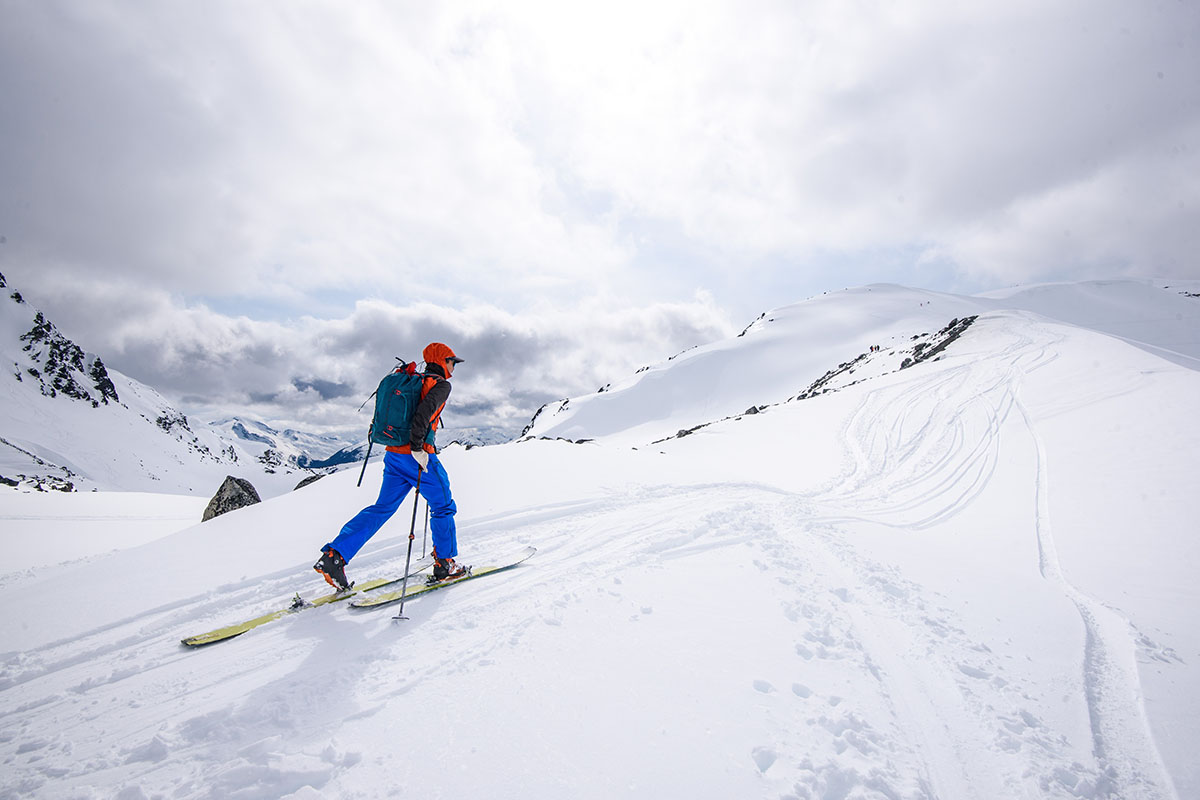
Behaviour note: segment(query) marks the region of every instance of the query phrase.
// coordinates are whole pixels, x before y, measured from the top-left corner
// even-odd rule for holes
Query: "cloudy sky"
[[[545,400],[586,392],[684,348],[735,333],[763,310],[846,286],[883,281],[965,293],[1028,282],[1116,277],[1200,278],[1200,12],[1191,0],[1013,0],[961,3],[927,0],[672,2],[188,2],[0,0],[0,273],[85,347],[201,415],[227,410],[314,428],[362,423],[354,411],[395,355],[416,355],[429,339],[445,340],[467,359],[455,380],[456,423],[519,428]]]

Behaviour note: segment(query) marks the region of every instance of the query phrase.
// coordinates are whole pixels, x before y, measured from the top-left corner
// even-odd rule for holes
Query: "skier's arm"
[[[419,403],[413,414],[410,438],[410,446],[413,452],[422,450],[425,439],[428,434],[433,421],[441,412],[450,394],[451,388],[450,382],[445,380],[438,380]]]

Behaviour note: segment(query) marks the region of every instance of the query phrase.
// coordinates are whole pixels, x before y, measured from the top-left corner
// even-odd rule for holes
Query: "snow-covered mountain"
[[[0,656],[0,797],[357,798],[464,796],[539,798],[783,797],[816,800],[1083,798],[1178,800],[1200,796],[1200,589],[1200,548],[1193,499],[1200,454],[1200,284],[1107,283],[1038,287],[986,297],[960,297],[882,285],[835,293],[766,313],[740,337],[693,349],[588,396],[546,407],[520,442],[444,453],[459,509],[460,561],[483,565],[533,543],[540,551],[522,568],[413,600],[404,622],[338,605],[307,610],[228,642],[192,652],[177,640],[324,592],[311,568],[317,549],[376,494],[380,469],[372,467],[361,490],[352,471],[194,527],[165,507],[123,503],[120,494],[21,494],[0,517],[0,535],[41,544],[11,548],[0,579],[8,652]],[[406,560],[411,506],[405,506],[348,566],[353,580],[398,574]]]
[[[763,314],[737,338],[692,349],[606,386],[594,395],[551,403],[539,410],[522,436],[573,439],[604,438],[639,445],[768,405],[801,399],[845,383],[883,375],[929,357],[943,341],[983,313],[1030,311],[1078,327],[1110,335],[1172,361],[1195,367],[1200,361],[1200,341],[1195,328],[1200,306],[1195,290],[1200,282],[1176,282],[1172,287],[1130,280],[1035,286],[976,297],[955,295],[888,285],[875,285],[828,294]]]
[[[87,491],[93,489],[199,494],[210,497],[228,473],[250,479],[265,497],[290,490],[313,470],[346,462],[331,457],[346,444],[285,430],[271,439],[240,436],[235,429],[243,424],[235,421],[225,429],[189,419],[153,389],[105,366],[100,356],[89,353],[62,334],[52,322],[31,306],[0,277],[0,358],[6,366],[0,384],[0,482],[10,487]],[[314,464],[308,452],[316,452],[330,460]]]
[[[351,464],[362,459],[366,449],[365,434],[360,442],[349,442],[343,437],[325,434],[315,434],[292,429],[278,430],[258,420],[233,417],[209,423],[225,439],[236,442],[242,447],[256,453],[258,458],[265,463],[273,463],[276,468],[286,465],[306,469],[323,469]]]

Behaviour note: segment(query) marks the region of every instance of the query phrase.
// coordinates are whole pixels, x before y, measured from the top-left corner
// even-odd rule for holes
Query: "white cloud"
[[[1113,164],[1070,184],[1065,183],[1014,201],[1009,207],[974,226],[957,231],[937,254],[985,274],[1003,274],[1014,282],[1036,281],[1053,274],[1061,279],[1079,279],[1108,274],[1163,278],[1197,276],[1200,230],[1195,224],[1196,209],[1200,207],[1200,186],[1190,176],[1200,174],[1200,157],[1180,151],[1171,151]],[[1128,197],[1140,198],[1135,205],[1126,201]]]
[[[815,253],[952,244],[981,226],[1005,233],[1015,205],[1086,183],[1096,174],[1144,163],[1148,148],[1189,146],[1200,114],[1190,82],[1200,60],[1187,38],[1198,22],[1195,8],[1166,0],[987,4],[948,8],[942,3],[615,3],[592,7],[552,3],[476,3],[434,8],[384,3],[286,5],[11,2],[0,82],[5,97],[4,220],[9,252],[33,271],[47,265],[75,279],[97,269],[153,281],[189,296],[289,297],[338,288],[400,300],[426,298],[455,305],[480,300],[518,309],[529,295],[562,298],[604,292],[627,299],[641,243],[628,230],[672,229],[711,255],[709,270],[745,263],[809,263]],[[1135,269],[1149,259],[1181,262],[1190,242],[1172,238],[1116,242],[1109,269]],[[946,247],[967,274],[1005,275],[964,248]],[[690,293],[695,278],[664,262],[660,268],[677,297]],[[1149,199],[1144,192],[1111,198],[1132,211]]]
[[[1200,64],[1178,25],[1198,22],[1194,11],[1169,3],[1138,4],[1068,2],[985,4],[951,8],[935,3],[888,3],[725,6],[648,21],[633,31],[591,20],[577,28],[553,18],[554,39],[535,29],[520,50],[542,55],[526,67],[554,125],[548,146],[587,186],[616,196],[627,214],[677,220],[688,236],[731,258],[790,254],[797,262],[816,252],[903,247],[922,242],[954,243],[982,225],[1019,239],[1026,230],[1009,226],[1013,206],[1086,184],[1108,195],[1098,200],[1137,215],[1162,199],[1182,200],[1188,189],[1170,178],[1180,166],[1145,159],[1164,139],[1185,148],[1200,114],[1187,83]],[[1181,262],[1191,243],[1177,234],[1163,239],[1110,240],[1106,271],[1136,270],[1147,260]],[[1097,262],[1085,251],[1073,253],[1035,237],[1025,243],[1034,259],[1027,270],[1045,275],[1064,268],[1088,269]],[[963,272],[1004,280],[1008,269],[963,248],[952,248]],[[1093,179],[1099,171],[1127,171],[1149,165],[1157,185],[1123,187]],[[605,61],[590,57],[595,50],[611,54]]]
[[[130,373],[194,398],[232,398],[235,389],[311,415],[338,415],[310,378],[354,384],[378,370],[362,354],[438,331],[474,342],[501,361],[538,360],[556,339],[585,366],[579,383],[603,383],[630,363],[607,355],[613,349],[645,358],[710,337],[736,319],[856,279],[920,283],[927,278],[982,288],[1017,281],[1132,275],[1196,276],[1197,147],[1200,11],[1172,0],[1031,0],[951,6],[930,0],[887,2],[554,3],[150,4],[119,1],[8,0],[0,33],[0,268],[57,317],[117,349]],[[549,363],[550,394],[567,392],[573,378]],[[480,373],[476,390],[495,404],[507,396]],[[97,296],[121,312],[107,321],[88,299]],[[303,374],[297,340],[317,369]],[[698,287],[714,291],[716,300],[694,300]]]
[[[268,421],[339,430],[366,423],[356,410],[398,358],[417,360],[428,341],[446,341],[465,361],[456,374],[452,420],[457,426],[498,426],[517,433],[541,403],[591,392],[605,383],[692,346],[729,335],[734,327],[710,296],[700,293],[686,302],[614,307],[600,300],[584,300],[570,308],[512,313],[487,304],[458,309],[423,302],[400,307],[381,300],[359,301],[350,315],[337,319],[306,318],[285,324],[224,315],[201,306],[181,307],[165,293],[138,294],[110,284],[101,290],[58,297],[45,306],[52,321],[69,318],[62,331],[86,348],[100,353],[109,367],[124,371],[181,401],[187,410],[207,418],[242,412]]]

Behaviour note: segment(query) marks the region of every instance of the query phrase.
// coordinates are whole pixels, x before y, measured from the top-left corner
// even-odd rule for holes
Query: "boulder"
[[[324,474],[314,474],[306,477],[297,484],[293,491],[294,491],[309,485],[324,477]]]
[[[248,480],[228,475],[202,514],[202,522],[231,511],[261,502],[260,496]]]

